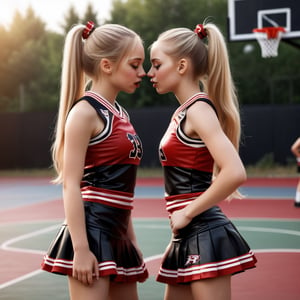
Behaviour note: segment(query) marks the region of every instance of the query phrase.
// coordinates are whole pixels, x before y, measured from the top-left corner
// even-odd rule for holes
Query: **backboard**
[[[228,0],[228,41],[248,41],[256,39],[252,29],[266,27],[282,27],[285,29],[285,33],[283,34],[282,39],[291,39],[300,38],[300,0]]]

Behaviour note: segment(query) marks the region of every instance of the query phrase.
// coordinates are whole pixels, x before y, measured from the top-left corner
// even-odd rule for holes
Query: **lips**
[[[151,81],[153,88],[156,88],[157,86],[157,82],[156,82],[152,80]]]

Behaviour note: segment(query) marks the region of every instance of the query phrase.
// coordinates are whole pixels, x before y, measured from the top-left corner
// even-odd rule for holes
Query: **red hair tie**
[[[194,30],[195,34],[196,32],[197,34],[200,39],[204,39],[207,35],[207,33],[203,25],[204,24],[198,24]]]
[[[86,24],[86,26],[82,33],[82,37],[83,39],[87,39],[94,30],[95,29],[95,25],[94,22],[90,21],[89,20]]]

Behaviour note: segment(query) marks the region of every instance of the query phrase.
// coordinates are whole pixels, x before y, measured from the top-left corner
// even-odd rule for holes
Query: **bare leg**
[[[168,285],[166,286],[164,300],[192,300],[193,298],[192,299],[191,285],[187,284],[188,285]]]
[[[109,277],[101,277],[91,285],[85,285],[76,279],[72,278],[74,277],[69,276],[68,279],[69,283],[69,287],[70,299],[73,300],[106,300],[108,299],[109,287]]]
[[[296,190],[295,199],[294,203],[296,207],[300,207],[300,179],[299,179]]]
[[[300,193],[300,179],[299,179],[296,190],[298,190],[296,191]]]
[[[138,300],[137,284],[135,282],[131,283],[116,283],[112,282],[110,283],[109,296],[108,300]]]
[[[297,185],[297,189],[300,193],[300,178]]]
[[[231,298],[231,276],[229,275],[227,276],[223,276],[210,279],[206,279],[197,281],[191,283],[191,288],[193,296],[195,300],[230,300]]]

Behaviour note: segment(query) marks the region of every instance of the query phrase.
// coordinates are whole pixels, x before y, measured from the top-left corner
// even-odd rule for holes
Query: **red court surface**
[[[257,268],[233,277],[233,295],[232,300],[300,300],[300,287],[299,283],[300,273],[300,248],[293,251],[257,251],[256,255],[258,259]],[[226,215],[231,218],[243,219],[290,220],[296,222],[300,221],[300,208],[295,208],[293,204],[293,199],[250,199],[246,198],[241,200],[233,200],[230,202],[222,202],[220,206]],[[54,200],[7,209],[0,210],[0,224],[7,224],[37,221],[54,220],[62,220],[64,216],[63,209],[63,204],[61,199],[52,199]],[[9,281],[25,276],[39,269],[39,265],[41,261],[41,254],[27,253],[22,252],[22,256],[18,251],[9,251],[0,248],[0,300],[1,298],[1,288]],[[168,218],[165,208],[165,204],[163,199],[157,199],[144,198],[142,199],[135,199],[133,214],[133,218]],[[297,183],[297,178],[272,178],[268,179],[257,178],[253,179],[249,179],[246,185],[251,186],[278,187],[295,187]],[[161,177],[156,179],[138,179],[138,186],[162,186],[162,181]],[[147,265],[151,275],[155,277],[160,263],[160,258],[147,261]],[[297,230],[296,239],[300,239],[300,224]],[[4,179],[11,183],[13,179]],[[44,183],[46,179],[39,179]]]

